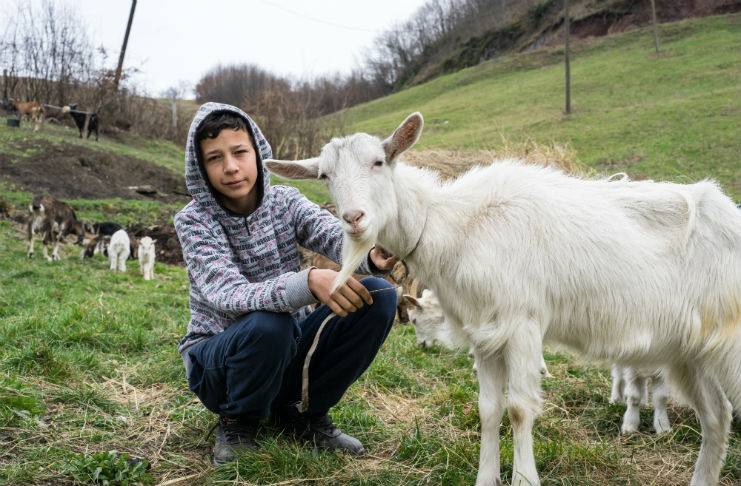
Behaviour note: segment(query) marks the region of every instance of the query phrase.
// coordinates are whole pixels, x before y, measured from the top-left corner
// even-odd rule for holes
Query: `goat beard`
[[[344,236],[342,266],[333,284],[332,289],[333,293],[346,282],[364,261],[375,244],[376,238],[376,234],[368,234],[371,232],[367,232],[360,237],[349,237],[346,233]]]

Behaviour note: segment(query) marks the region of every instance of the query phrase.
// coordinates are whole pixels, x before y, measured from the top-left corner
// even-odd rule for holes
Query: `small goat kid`
[[[130,254],[131,249],[130,239],[125,230],[122,229],[117,231],[112,235],[108,248],[108,254],[110,270],[113,271],[126,272],[126,262]]]
[[[666,407],[669,397],[669,390],[662,370],[656,370],[649,372],[640,371],[633,367],[627,367],[615,364],[611,368],[612,382],[612,387],[610,403],[626,403],[626,409],[621,426],[621,433],[626,434],[637,432],[640,422],[640,406],[648,402],[648,391],[650,387],[652,402],[654,409],[653,422],[654,430],[658,434],[667,432],[671,430]]]
[[[152,280],[154,277],[154,266],[156,255],[155,246],[156,240],[153,240],[150,236],[145,236],[139,240],[138,251],[137,251],[140,268],[140,270],[143,276],[144,280]]]
[[[666,368],[698,415],[702,430],[702,443],[690,485],[716,485],[724,460],[731,420],[731,403],[741,410],[741,214],[712,181],[688,185],[646,182],[591,180],[570,177],[554,169],[524,165],[516,161],[498,161],[490,166],[475,168],[450,183],[442,183],[435,173],[398,162],[398,156],[416,142],[424,125],[420,113],[411,114],[385,141],[362,133],[330,141],[317,157],[300,161],[265,161],[269,171],[291,178],[320,178],[326,180],[345,230],[344,263],[339,282],[349,275],[374,244],[379,244],[408,263],[410,271],[435,291],[453,330],[464,335],[474,347],[480,387],[479,402],[482,440],[477,485],[501,485],[499,430],[504,409],[509,412],[514,441],[513,484],[540,485],[533,452],[532,426],[542,407],[539,366],[543,339],[559,342],[595,358],[638,368]]]
[[[438,300],[433,291],[429,289],[424,289],[420,298],[416,298],[410,295],[402,295],[402,299],[405,303],[409,319],[414,327],[417,345],[427,349],[437,343],[450,350],[458,350],[469,346],[469,355],[474,355],[473,350],[469,343],[456,341],[457,334],[452,329],[446,318]],[[540,373],[545,378],[552,378],[542,357],[541,356]],[[477,372],[478,367],[475,361],[472,369]]]

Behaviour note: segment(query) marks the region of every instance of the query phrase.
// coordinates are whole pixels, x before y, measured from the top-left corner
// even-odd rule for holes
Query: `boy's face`
[[[222,203],[229,209],[238,213],[248,213],[254,210],[256,206],[257,191],[253,191],[258,176],[255,151],[250,137],[246,131],[242,130],[223,129],[216,138],[206,138],[200,142],[201,158],[208,178],[213,188],[221,195]]]

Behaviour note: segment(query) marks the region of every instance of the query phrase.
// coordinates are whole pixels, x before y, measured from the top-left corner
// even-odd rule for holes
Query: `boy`
[[[193,200],[173,218],[189,273],[191,319],[180,347],[190,388],[208,409],[219,415],[213,458],[216,465],[234,459],[239,449],[254,448],[258,421],[271,415],[299,438],[310,441],[319,447],[363,454],[363,444],[336,428],[329,417],[328,410],[339,401],[347,388],[367,369],[390,330],[395,314],[396,294],[385,280],[372,276],[360,282],[352,278],[332,295],[330,291],[336,271],[313,268],[300,271],[297,243],[339,262],[342,249],[342,230],[338,220],[302,196],[296,189],[282,186],[271,187],[261,160],[272,157],[271,148],[256,125],[245,112],[227,104],[207,103],[201,106],[191,125],[186,148],[186,183]],[[300,414],[303,364],[321,324],[332,313],[337,315],[327,323],[310,358],[309,408]],[[397,260],[374,248],[359,273],[387,272]],[[323,304],[310,314],[306,306],[318,301]]]

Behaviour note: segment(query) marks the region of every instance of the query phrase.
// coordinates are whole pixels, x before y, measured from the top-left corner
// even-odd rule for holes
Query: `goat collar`
[[[399,258],[399,260],[404,261],[408,259],[416,250],[418,247],[424,233],[429,217],[429,209],[427,209],[424,223],[418,237],[415,245],[403,258]]]

